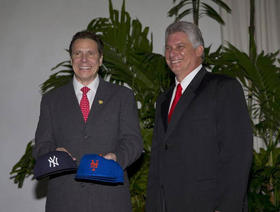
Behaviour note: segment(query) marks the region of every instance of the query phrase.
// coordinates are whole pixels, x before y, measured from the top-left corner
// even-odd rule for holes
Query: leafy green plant
[[[280,210],[279,204],[279,200],[280,182],[279,183],[280,175],[280,148],[271,148],[267,149],[261,148],[259,152],[254,152],[254,158],[252,167],[251,171],[249,191],[248,190],[249,211],[256,212],[274,212]],[[273,163],[271,163],[271,156],[273,156]]]
[[[20,159],[13,167],[10,173],[11,177],[11,179],[13,179],[15,184],[18,184],[18,188],[22,188],[24,180],[28,177],[33,175],[33,168],[35,164],[35,160],[32,156],[32,148],[34,144],[34,142],[32,139],[27,145],[26,149],[24,154]]]
[[[194,24],[199,25],[199,18],[205,15],[213,19],[219,23],[220,24],[224,24],[224,22],[222,18],[216,10],[208,4],[206,3],[201,0],[180,0],[178,4],[171,8],[168,12],[169,17],[175,16],[175,21],[181,20],[184,17],[192,13],[193,17],[193,20]],[[216,4],[221,8],[225,10],[230,14],[231,10],[227,4],[224,1],[220,0],[212,0],[212,2]],[[173,0],[173,4],[177,2],[177,0]],[[181,12],[180,12],[183,8],[187,8]]]

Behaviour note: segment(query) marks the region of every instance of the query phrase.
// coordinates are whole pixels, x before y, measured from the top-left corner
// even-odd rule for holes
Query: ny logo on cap
[[[52,167],[59,166],[58,159],[56,156],[53,156],[53,158],[51,157],[50,156],[48,160],[49,162],[49,167]]]
[[[96,163],[93,159],[91,162],[91,165],[92,171],[95,171],[96,168],[98,168],[98,164],[99,160],[96,160]]]

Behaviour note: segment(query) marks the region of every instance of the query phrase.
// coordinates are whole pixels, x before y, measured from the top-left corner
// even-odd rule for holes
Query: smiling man
[[[132,212],[129,190],[129,184],[126,169],[131,164],[141,155],[142,149],[142,139],[140,133],[139,124],[136,105],[133,93],[130,89],[117,85],[106,82],[98,76],[98,70],[102,64],[103,56],[103,43],[93,32],[83,31],[75,34],[70,44],[69,51],[74,72],[73,80],[66,85],[49,92],[42,96],[40,116],[35,137],[35,147],[33,153],[35,158],[54,150],[67,152],[78,164],[84,154],[102,154],[104,158],[113,160],[119,163],[124,171],[124,184],[109,184],[87,181],[83,182],[75,180],[75,174],[60,174],[49,178],[48,189],[46,204],[46,212],[113,212],[117,211],[126,212]]]
[[[252,131],[250,121],[242,88],[237,80],[228,77],[207,72],[202,64],[204,51],[204,42],[199,28],[194,24],[187,22],[177,22],[172,24],[166,29],[165,58],[168,65],[175,76],[175,84],[158,98],[156,105],[156,114],[147,192],[146,212],[236,212],[246,211],[246,194],[248,178],[252,156]]]
[[[73,42],[72,43],[70,47],[72,52],[71,56],[73,69],[75,74],[76,79],[82,84],[86,86],[92,82],[97,76],[97,74],[98,70],[102,63],[103,57],[101,50],[98,51],[98,46],[97,42],[88,38],[84,38],[86,39],[78,39]]]

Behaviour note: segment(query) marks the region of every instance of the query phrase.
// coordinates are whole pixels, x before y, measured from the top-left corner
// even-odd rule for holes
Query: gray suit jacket
[[[95,211],[99,212],[122,211],[122,212],[131,211],[131,204],[129,192],[129,183],[125,169],[139,157],[142,151],[142,140],[140,132],[136,105],[132,91],[122,86],[112,84],[100,79],[99,86],[86,124],[84,121],[74,90],[72,81],[66,85],[48,93],[42,96],[40,116],[35,138],[35,147],[33,153],[35,158],[43,154],[54,150],[58,147],[64,147],[76,158],[78,163],[84,154],[105,154],[109,152],[115,153],[117,157],[117,161],[125,171],[125,183],[122,185],[112,185],[89,182],[79,182],[74,179],[75,175],[70,174],[51,177],[49,181],[46,205],[46,211],[53,212],[90,212]]]
[[[242,88],[237,80],[224,76],[211,73],[202,68],[195,77],[185,91],[176,106],[169,124],[167,122],[167,115],[173,88],[169,90],[158,98],[150,167],[146,211],[151,212],[214,212],[215,210],[223,212],[240,212],[245,208],[243,204],[246,195],[248,178],[252,157],[252,131],[250,121]]]

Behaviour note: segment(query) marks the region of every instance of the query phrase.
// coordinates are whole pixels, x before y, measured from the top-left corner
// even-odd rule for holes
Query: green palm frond
[[[72,67],[70,61],[64,61],[53,68],[50,70],[55,71],[58,69],[60,69],[59,71],[51,75],[50,76],[41,86],[41,90],[42,94],[43,94],[51,90],[59,87],[64,85],[70,81],[68,80],[71,80],[73,76],[74,71],[73,73]]]
[[[226,11],[226,12],[231,13],[231,9],[226,3],[221,0],[210,0],[213,2]]]
[[[181,1],[176,5],[169,10],[168,12],[168,16],[170,17],[175,16],[176,18],[176,20],[180,20],[183,17],[185,17],[181,15],[184,13],[185,13],[185,15],[191,14],[192,10],[191,8],[184,10],[185,11],[179,14],[179,10],[180,10],[187,5],[192,5],[192,2],[189,0],[185,0],[187,1]],[[175,3],[176,1],[177,0],[172,1]],[[179,18],[180,16],[181,18]],[[187,11],[189,12],[186,12]]]
[[[277,56],[279,52],[268,54],[264,54],[264,52],[257,54],[255,61],[250,58],[248,54],[239,50],[230,43],[221,55],[221,56],[216,62],[213,71],[230,75],[239,79],[244,87],[250,94],[255,103],[251,106],[252,114],[252,118],[257,120],[267,129],[279,131],[280,127],[280,68],[276,66]]]
[[[22,188],[25,178],[29,177],[29,176],[33,175],[33,168],[35,164],[35,160],[32,156],[32,147],[34,144],[34,140],[32,140],[27,144],[24,155],[20,158],[20,159],[13,167],[10,173],[11,176],[10,179],[13,179],[14,183],[17,184],[18,184],[18,188]]]
[[[198,25],[199,21],[199,18],[205,15],[218,22],[219,23],[224,25],[224,21],[217,11],[211,6],[205,2],[207,2],[208,1],[196,0],[180,0],[179,3],[172,7],[168,12],[168,16],[170,17],[174,16],[176,21],[183,19],[186,16],[192,13],[193,15],[193,22]],[[211,1],[222,9],[229,13],[231,13],[231,9],[230,8],[224,1],[220,0],[213,0]],[[176,0],[173,0],[173,3],[176,3]]]
[[[176,16],[175,21],[177,21],[181,20],[186,16],[192,13],[192,9],[187,9],[185,10]]]
[[[225,23],[222,18],[219,14],[214,8],[209,5],[205,3],[202,3],[202,8],[203,8],[200,14],[201,14],[201,16],[205,14],[206,15],[216,21],[220,24],[224,25]]]

